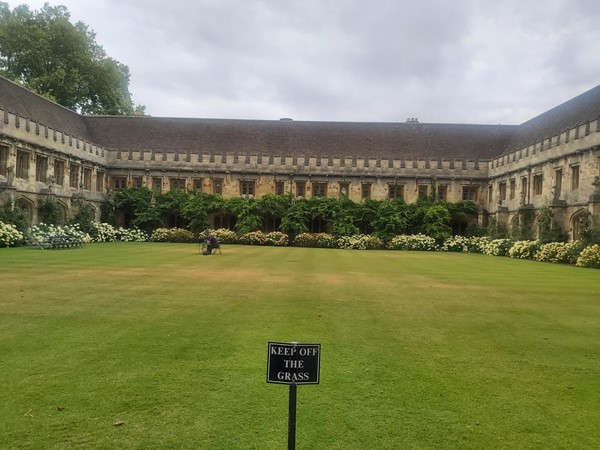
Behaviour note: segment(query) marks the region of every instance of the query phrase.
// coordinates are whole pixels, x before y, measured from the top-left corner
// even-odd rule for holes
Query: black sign
[[[319,384],[320,368],[320,344],[281,343],[273,342],[269,342],[268,347],[267,370],[267,383],[273,383],[293,385],[291,384]]]

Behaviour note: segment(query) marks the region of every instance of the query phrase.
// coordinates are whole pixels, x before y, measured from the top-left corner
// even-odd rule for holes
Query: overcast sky
[[[296,120],[398,122],[414,116],[422,122],[519,124],[599,84],[600,80],[600,11],[597,0],[370,0],[92,0],[50,0],[50,5],[64,4],[71,13],[72,21],[82,21],[97,33],[96,41],[114,58],[131,68],[130,91],[136,104],[146,104],[146,113],[153,116],[267,119],[290,117]],[[34,10],[43,6],[44,1],[8,1],[11,7],[25,2]]]

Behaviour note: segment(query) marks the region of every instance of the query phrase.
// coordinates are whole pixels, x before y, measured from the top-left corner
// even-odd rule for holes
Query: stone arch
[[[92,220],[96,221],[99,219],[98,214],[98,207],[95,205],[91,203],[89,203],[92,213]]]
[[[586,219],[589,214],[588,208],[581,208],[571,215],[570,221],[572,233],[572,237],[573,241],[577,240],[581,238],[582,231],[583,220]]]
[[[515,228],[520,228],[520,218],[518,213],[517,213],[513,215],[509,222],[511,231],[515,231]]]
[[[58,206],[59,214],[59,223],[64,224],[68,221],[69,217],[69,209],[67,205],[64,202],[60,201],[56,201],[56,205]]]
[[[16,199],[13,205],[22,209],[26,212],[28,219],[29,225],[34,224],[34,215],[36,211],[36,206],[34,202],[30,199],[23,196]]]

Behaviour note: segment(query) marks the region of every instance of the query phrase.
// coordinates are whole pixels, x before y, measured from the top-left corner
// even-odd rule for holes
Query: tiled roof
[[[600,85],[599,85],[548,111],[520,125],[506,149],[506,153],[511,152],[556,135],[566,130],[593,120],[600,118]]]
[[[130,150],[134,149],[176,151],[190,151],[200,153],[244,153],[280,156],[405,158],[436,158],[489,159],[550,137],[569,128],[600,117],[600,85],[518,126],[492,125],[405,123],[373,123],[243,120],[105,116],[82,116],[42,97],[0,76],[0,107],[55,129],[107,148]]]
[[[267,154],[276,156],[345,157],[350,156],[390,158],[416,157],[488,159],[501,153],[515,131],[515,126],[400,123],[363,123],[244,120],[163,118],[147,117],[97,117],[85,117],[94,142],[107,148],[179,151],[188,151],[203,153],[236,153]]]
[[[84,121],[84,117],[72,111],[26,89],[4,78],[0,77],[0,107],[6,111],[18,114],[21,117],[29,119],[75,137],[89,141],[89,135]]]

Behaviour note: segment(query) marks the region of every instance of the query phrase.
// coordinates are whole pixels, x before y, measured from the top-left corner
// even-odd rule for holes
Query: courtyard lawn
[[[321,385],[298,387],[297,449],[593,449],[600,443],[600,271],[489,256],[464,254],[225,246],[221,256],[201,256],[192,244],[112,243],[72,250],[0,249],[0,447],[14,449],[74,448],[135,449],[281,449],[287,446],[288,386],[266,383],[267,341],[321,342]]]

